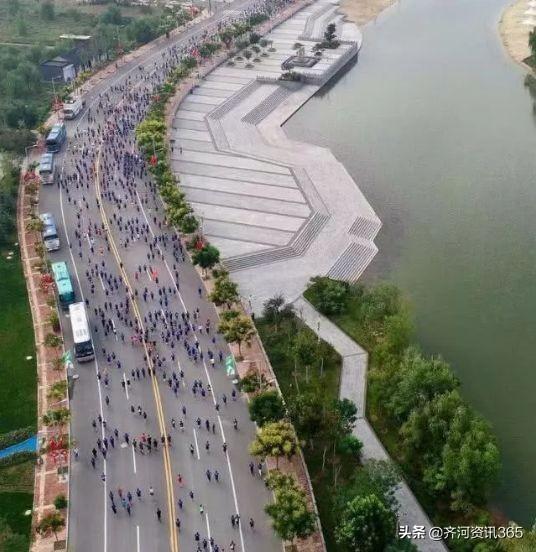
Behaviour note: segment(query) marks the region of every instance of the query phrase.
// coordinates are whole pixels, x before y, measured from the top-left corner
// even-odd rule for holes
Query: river
[[[380,278],[395,282],[406,293],[415,315],[416,338],[426,352],[442,354],[461,378],[463,395],[493,424],[504,457],[501,484],[491,505],[522,524],[531,524],[536,513],[536,440],[532,440],[536,407],[536,184],[536,128],[530,95],[523,85],[524,71],[509,59],[498,36],[497,23],[506,0],[403,0],[364,28],[364,46],[358,62],[334,84],[313,98],[285,125],[292,137],[328,146],[345,165],[385,224],[376,241],[380,251],[364,277],[369,280]]]

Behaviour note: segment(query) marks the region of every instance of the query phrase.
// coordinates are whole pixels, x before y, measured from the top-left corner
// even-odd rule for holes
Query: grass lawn
[[[337,352],[325,342],[320,342],[319,357],[308,372],[309,382],[304,369],[295,370],[294,360],[289,350],[296,335],[302,331],[315,336],[314,332],[297,319],[283,321],[277,334],[272,325],[261,319],[256,319],[255,323],[276,375],[280,387],[286,402],[290,404],[298,389],[302,392],[310,388],[321,387],[327,399],[337,399],[339,395],[341,359]],[[322,470],[323,444],[316,442],[313,449],[307,446],[303,450],[313,486],[328,551],[336,551],[337,547],[333,533],[336,522],[333,515],[334,479],[334,468],[328,461],[323,472]],[[337,481],[340,486],[359,466],[355,460],[339,459],[337,466]]]
[[[31,516],[25,516],[24,512],[32,509],[33,497],[32,493],[24,492],[0,492],[0,552],[27,552],[30,545]]]
[[[19,255],[18,248],[14,247],[15,254],[12,260],[6,260],[4,250],[0,257],[0,306],[0,352],[0,433],[35,424],[37,403],[35,346],[33,329],[25,282]],[[26,360],[26,356],[32,356],[32,360]]]
[[[19,9],[17,13],[10,13],[8,2],[0,2],[0,42],[22,44],[38,44],[42,43],[52,45],[58,40],[61,34],[93,34],[97,19],[100,14],[108,9],[111,4],[86,5],[77,3],[73,0],[58,0],[53,3],[55,7],[55,18],[44,22],[41,16],[41,3],[36,0],[19,0]],[[135,6],[119,6],[123,17],[134,18],[146,15],[157,15],[161,12],[160,8],[152,8],[148,13],[146,8]]]

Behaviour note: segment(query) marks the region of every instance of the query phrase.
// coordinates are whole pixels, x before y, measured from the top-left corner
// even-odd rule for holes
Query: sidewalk
[[[389,455],[365,417],[366,393],[366,374],[368,363],[368,353],[334,324],[318,312],[304,297],[300,296],[293,304],[298,315],[319,336],[334,347],[343,359],[341,380],[340,399],[347,398],[357,405],[358,419],[353,433],[363,444],[362,456],[364,462],[372,459],[379,460],[390,460]],[[425,526],[427,536],[429,529],[434,526],[406,483],[403,479],[394,493],[399,504],[398,519],[399,525],[407,526],[411,529],[416,526]],[[431,540],[428,536],[424,539],[412,541],[421,552],[446,552],[447,548],[443,543]]]
[[[47,333],[54,333],[47,318],[56,308],[48,305],[47,301],[52,295],[41,288],[41,272],[35,267],[39,260],[35,245],[42,242],[38,232],[31,232],[26,229],[26,225],[34,209],[32,205],[33,193],[29,193],[29,185],[21,175],[17,209],[17,222],[22,264],[27,288],[35,335],[38,385],[38,441],[41,447],[48,444],[52,438],[62,437],[69,440],[68,428],[49,428],[43,425],[42,416],[51,406],[48,394],[50,387],[59,381],[66,380],[65,368],[55,369],[54,361],[59,355],[58,351],[44,346],[44,340]],[[35,474],[31,547],[32,552],[48,552],[65,549],[68,529],[66,512],[62,512],[66,521],[66,527],[58,532],[58,542],[53,534],[43,537],[35,534],[35,527],[43,516],[56,511],[53,502],[57,495],[62,494],[69,498],[68,472],[69,468],[69,450],[55,459],[52,454],[45,453],[39,457],[41,461],[35,468]],[[54,406],[68,406],[68,400],[60,401],[52,399]],[[24,175],[25,165],[22,172]]]

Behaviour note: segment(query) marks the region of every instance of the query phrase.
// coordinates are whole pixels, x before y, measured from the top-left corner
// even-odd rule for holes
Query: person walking
[[[202,516],[204,513],[204,508],[202,504],[200,504],[199,508],[199,512]]]
[[[162,513],[159,507],[158,509],[157,507],[156,511],[156,515],[159,522],[161,522],[161,517]]]

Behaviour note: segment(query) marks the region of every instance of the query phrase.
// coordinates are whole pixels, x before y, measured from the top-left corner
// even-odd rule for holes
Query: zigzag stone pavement
[[[357,56],[361,43],[361,35],[355,24],[346,22],[337,11],[337,0],[318,0],[273,29],[266,37],[274,47],[255,54],[258,58],[221,65],[204,78],[180,105],[174,117],[171,134],[173,139],[172,166],[180,178],[180,184],[201,221],[203,232],[221,251],[224,262],[240,286],[241,294],[249,300],[254,310],[259,310],[264,300],[280,292],[292,301],[301,294],[311,276],[322,274],[351,281],[358,279],[378,251],[373,241],[381,226],[381,222],[347,171],[328,149],[290,140],[281,125],[346,64]],[[300,41],[309,55],[330,22],[336,23],[341,43],[337,49],[324,51],[321,59],[312,68],[294,69],[304,75],[304,82],[288,82],[277,80],[282,73],[281,63],[295,53],[294,44]]]

